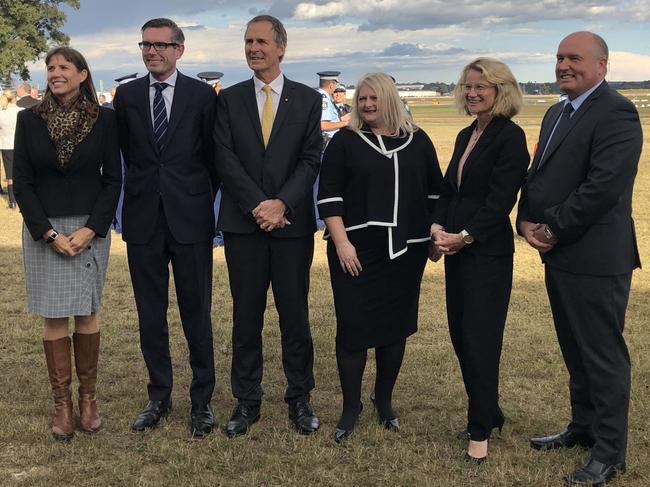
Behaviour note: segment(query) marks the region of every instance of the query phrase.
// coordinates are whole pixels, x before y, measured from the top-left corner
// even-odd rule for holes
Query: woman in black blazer
[[[23,252],[28,303],[28,311],[44,317],[44,334],[43,343],[55,407],[51,431],[58,440],[68,441],[73,435],[73,424],[71,390],[71,342],[68,330],[69,317],[74,316],[75,330],[73,336],[76,371],[79,381],[80,428],[87,432],[96,432],[102,425],[97,410],[95,392],[99,346],[99,332],[97,319],[110,248],[110,227],[119,196],[121,179],[118,139],[114,111],[99,107],[89,68],[83,56],[71,47],[58,47],[47,53],[46,60],[48,85],[41,103],[18,114],[14,151],[14,183],[16,199],[24,219]]]
[[[452,342],[459,361],[468,399],[468,420],[466,433],[469,443],[465,459],[481,463],[487,456],[487,441],[493,428],[501,428],[505,419],[499,406],[498,377],[503,334],[512,284],[514,241],[509,216],[526,173],[529,157],[523,130],[510,120],[523,106],[522,95],[516,80],[506,65],[494,59],[479,58],[464,68],[455,91],[456,104],[462,112],[476,117],[472,124],[458,133],[451,162],[447,170],[442,194],[437,206],[431,232],[437,249],[445,255],[446,295],[448,322]]]
[[[336,134],[328,145],[323,158],[318,196],[318,209],[326,224],[327,253],[337,321],[336,354],[343,399],[343,408],[335,433],[335,441],[341,442],[351,435],[362,408],[360,396],[368,348],[375,348],[376,378],[372,399],[380,424],[391,431],[400,431],[399,419],[392,407],[392,393],[402,364],[407,338],[417,331],[420,286],[427,258],[433,209],[439,196],[442,176],[433,144],[425,132],[414,125],[408,116],[391,77],[383,73],[369,73],[359,81],[354,95],[350,125]]]

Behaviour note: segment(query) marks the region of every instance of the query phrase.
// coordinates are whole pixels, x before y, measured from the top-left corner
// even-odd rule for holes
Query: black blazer
[[[253,79],[242,82],[223,90],[218,97],[217,121],[214,136],[216,142],[218,171],[223,183],[222,201],[218,221],[218,229],[225,232],[242,233],[252,233],[259,227],[250,213],[262,200],[279,198],[288,206],[287,218],[292,224],[270,232],[273,237],[295,237],[313,234],[316,229],[312,187],[319,171],[322,142],[320,129],[321,97],[314,89],[285,78],[284,85],[268,145],[264,147]]]
[[[154,138],[149,97],[149,75],[140,78],[118,87],[113,103],[117,115],[121,147],[126,169],[123,211],[123,239],[127,242],[144,245],[151,238],[158,215],[160,202],[162,202],[168,225],[174,238],[180,243],[189,244],[211,239],[214,233],[214,217],[213,202],[219,183],[214,160],[213,130],[216,95],[209,85],[178,73],[164,147],[160,154]]]
[[[14,149],[14,187],[16,198],[26,225],[34,240],[39,240],[46,231],[53,227],[48,218],[89,214],[89,218],[85,225],[102,238],[106,235],[112,223],[121,188],[121,171],[117,130],[114,111],[100,107],[98,119],[90,132],[74,149],[68,167],[64,170],[58,164],[56,150],[50,139],[45,122],[34,109],[26,109],[18,113]]]
[[[487,255],[505,255],[514,253],[513,231],[509,215],[516,201],[517,194],[523,183],[530,159],[523,130],[508,118],[496,117],[487,126],[463,166],[460,190],[457,185],[457,177],[458,165],[477,122],[476,120],[458,134],[451,161],[445,175],[445,182],[440,199],[436,207],[435,222],[445,227],[446,231],[456,233],[465,230],[474,237],[476,242],[463,248],[463,252]]]
[[[563,107],[563,103],[558,103],[548,110],[542,122],[539,145],[529,172],[519,205],[518,221],[524,220],[536,223],[547,223],[559,241],[552,250],[541,256],[546,264],[570,272],[591,275],[616,275],[629,272],[640,265],[640,261],[632,217],[632,197],[634,180],[641,151],[643,138],[638,112],[630,101],[611,88],[604,80],[572,116],[568,130],[563,137],[554,137],[544,156],[544,160],[540,160],[551,131]]]

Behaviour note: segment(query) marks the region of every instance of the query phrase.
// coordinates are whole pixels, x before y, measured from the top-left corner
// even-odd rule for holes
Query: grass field
[[[100,320],[103,328],[98,394],[106,428],[95,436],[77,434],[69,445],[54,442],[48,428],[52,406],[41,342],[41,319],[26,314],[20,245],[21,217],[1,204],[0,210],[0,486],[236,486],[338,485],[435,486],[559,486],[562,475],[582,463],[588,453],[577,450],[541,453],[528,448],[529,436],[561,431],[568,420],[567,376],[555,337],[543,282],[543,270],[538,255],[517,238],[514,283],[501,365],[501,404],[507,418],[503,433],[492,436],[489,461],[481,467],[471,467],[462,462],[463,445],[454,434],[465,425],[466,399],[456,360],[447,335],[442,264],[428,263],[422,288],[419,332],[408,341],[404,365],[396,388],[394,405],[402,423],[402,433],[396,434],[380,429],[368,401],[352,438],[343,447],[334,443],[332,438],[341,403],[334,351],[335,317],[321,233],[317,234],[310,300],[312,330],[314,338],[316,387],[311,400],[324,425],[313,437],[302,437],[289,428],[283,397],[285,382],[281,366],[277,315],[270,297],[264,334],[265,350],[265,394],[261,420],[247,436],[230,441],[219,431],[202,441],[188,439],[190,371],[173,290],[169,315],[172,355],[175,369],[174,412],[158,429],[138,436],[130,432],[131,421],[146,399],[146,370],[139,350],[136,314],[123,241],[115,234]],[[633,383],[630,410],[628,472],[615,485],[650,486],[650,329],[650,271],[636,270],[625,329],[633,364]],[[213,321],[217,383],[213,403],[218,423],[225,424],[233,404],[229,386],[231,306],[223,248],[214,249]],[[432,138],[444,167],[448,162],[457,131],[470,122],[448,105],[413,104],[414,117]],[[650,256],[650,109],[641,112],[645,131],[645,147],[636,181],[634,212],[642,259]],[[541,117],[554,97],[531,98],[517,121],[525,129],[531,151],[535,143]],[[367,367],[364,395],[367,399],[374,379],[373,359]]]

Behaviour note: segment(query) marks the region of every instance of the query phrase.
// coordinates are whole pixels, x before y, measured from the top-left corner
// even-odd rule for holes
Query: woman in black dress
[[[481,462],[487,457],[488,439],[493,428],[501,428],[505,420],[499,405],[498,382],[501,348],[512,283],[514,246],[513,231],[509,217],[524,179],[529,161],[524,131],[510,119],[522,108],[523,100],[518,83],[506,65],[494,59],[480,58],[465,67],[456,88],[455,99],[460,112],[476,117],[472,124],[458,133],[452,158],[446,173],[442,194],[435,211],[435,221],[431,229],[436,246],[445,256],[446,299],[449,329],[453,346],[458,358],[468,398],[468,421],[465,436],[469,438],[466,460]]]
[[[97,410],[95,390],[100,336],[97,320],[110,249],[110,228],[120,192],[121,178],[116,119],[112,110],[99,106],[88,65],[80,52],[68,47],[59,47],[51,50],[45,57],[48,84],[42,102],[18,113],[14,153],[14,183],[17,202],[24,219],[23,250],[28,311],[44,318],[43,344],[55,408],[52,424],[52,433],[58,440],[67,441],[73,436],[73,421],[71,391],[71,341],[74,348],[75,367],[79,382],[80,430],[91,433],[101,429],[102,422]],[[70,316],[74,317],[75,331],[71,340],[68,329]]]
[[[323,157],[318,198],[318,209],[326,224],[327,251],[337,319],[336,353],[343,398],[343,410],[334,436],[337,443],[351,434],[362,407],[360,399],[362,379],[368,348],[375,348],[377,371],[374,402],[380,422],[388,429],[399,430],[399,423],[391,403],[392,393],[402,362],[407,337],[416,332],[420,285],[426,261],[433,208],[438,197],[442,178],[434,146],[425,133],[414,125],[408,117],[391,78],[383,73],[366,74],[358,83],[353,99],[351,125],[335,134]]]

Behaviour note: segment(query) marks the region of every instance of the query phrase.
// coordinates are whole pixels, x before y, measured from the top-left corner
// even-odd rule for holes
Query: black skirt
[[[420,286],[427,259],[428,243],[409,243],[407,252],[392,260],[388,256],[388,229],[384,227],[371,227],[348,232],[348,238],[355,247],[357,255],[363,269],[358,277],[354,277],[342,271],[335,247],[331,239],[328,241],[327,252],[337,320],[336,344],[346,349],[352,351],[388,345],[411,335],[417,331],[417,323]]]

